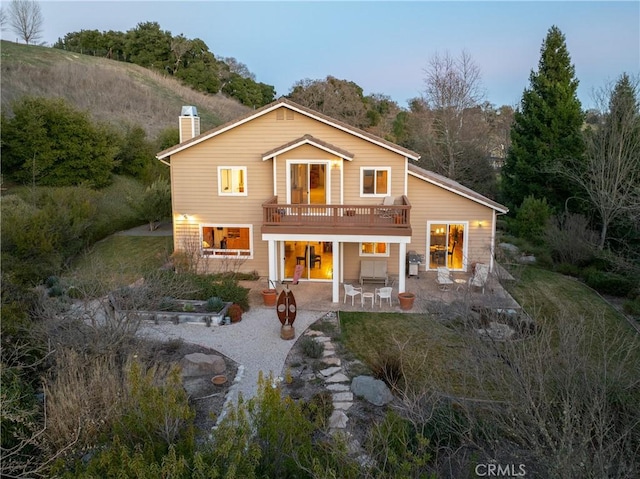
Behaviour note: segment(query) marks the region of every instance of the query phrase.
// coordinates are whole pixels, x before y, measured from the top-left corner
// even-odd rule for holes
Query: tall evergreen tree
[[[578,83],[565,41],[565,37],[557,26],[551,26],[541,48],[541,56],[537,72],[532,71],[530,75],[530,87],[524,91],[520,106],[514,117],[514,123],[511,129],[511,144],[503,170],[503,200],[512,208],[519,206],[527,195],[547,199],[550,206],[559,211],[564,210],[566,200],[577,195],[578,188],[559,174],[560,167],[570,161],[582,158],[585,150],[581,132],[584,117],[576,94]]]

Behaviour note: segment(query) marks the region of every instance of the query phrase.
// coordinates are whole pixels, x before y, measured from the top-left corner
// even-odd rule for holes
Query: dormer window
[[[222,166],[218,168],[218,185],[219,195],[223,196],[247,196],[247,184],[246,186],[247,171],[247,167],[230,167]]]
[[[366,197],[375,196],[373,197],[386,196],[390,194],[391,169],[388,167],[361,167],[361,196]]]

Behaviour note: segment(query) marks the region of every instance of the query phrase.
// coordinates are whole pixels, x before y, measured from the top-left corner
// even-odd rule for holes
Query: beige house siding
[[[392,194],[399,197],[404,191],[404,157],[298,113],[293,113],[293,120],[286,119],[292,115],[277,115],[281,108],[218,135],[210,140],[198,143],[171,156],[171,174],[174,222],[174,246],[176,250],[184,249],[185,245],[194,243],[193,233],[199,230],[199,225],[213,224],[236,225],[253,224],[253,258],[241,265],[240,271],[257,270],[262,276],[268,273],[268,256],[267,243],[261,240],[262,203],[273,196],[273,162],[276,162],[276,189],[279,202],[284,203],[287,197],[286,184],[286,159],[328,160],[331,179],[331,204],[339,204],[341,197],[340,186],[345,184],[344,203],[365,204],[378,204],[382,200],[378,198],[360,198],[359,192],[360,178],[360,166],[373,167],[377,166],[392,167]],[[338,145],[354,155],[354,161],[344,161],[328,152],[310,145],[303,145],[280,155],[274,160],[261,160],[264,153],[305,135],[310,134],[330,144]],[[247,168],[246,185],[246,196],[218,196],[218,166],[241,166]],[[220,259],[207,259],[208,271],[214,271]],[[181,229],[176,226],[184,223],[183,214],[188,215],[188,221],[192,228]],[[332,167],[335,159],[343,169]]]
[[[427,221],[466,222],[465,241],[467,245],[466,268],[473,262],[490,262],[494,210],[469,199],[406,173],[406,157],[344,131],[296,112],[281,107],[200,142],[196,141],[189,147],[172,154],[170,158],[174,229],[174,249],[179,250],[192,249],[197,252],[201,246],[201,225],[252,226],[252,257],[240,259],[203,257],[198,260],[201,271],[217,272],[232,268],[244,272],[257,271],[262,277],[269,274],[268,243],[262,240],[261,227],[263,220],[262,204],[276,193],[279,203],[287,203],[287,161],[296,160],[326,161],[330,178],[330,196],[327,202],[333,204],[382,204],[382,196],[361,197],[361,168],[390,168],[391,188],[388,194],[396,198],[406,193],[411,204],[412,242],[406,246],[406,251],[414,250],[428,258]],[[358,280],[361,259],[386,260],[389,275],[399,274],[399,244],[391,244],[389,257],[360,257],[359,242],[342,244],[342,278],[346,281]],[[222,167],[246,167],[245,196],[220,196],[218,190],[218,169]],[[320,146],[305,143],[289,150],[285,146],[309,134],[320,142]],[[325,145],[334,145],[338,152],[348,152],[354,159],[346,160],[335,154]],[[281,151],[276,157],[262,160],[266,152]]]
[[[357,281],[359,277],[360,267],[360,260],[366,260],[383,261],[387,263],[387,270],[389,275],[398,275],[398,258],[399,248],[398,244],[390,244],[390,253],[388,257],[382,256],[360,256],[360,243],[345,243],[343,247],[344,254],[343,261],[343,275],[345,282],[353,281]]]
[[[467,270],[472,262],[482,262],[490,264],[491,256],[491,245],[493,230],[493,214],[494,210],[457,194],[434,185],[413,176],[409,175],[408,180],[408,195],[412,208],[411,218],[412,228],[412,241],[407,247],[407,251],[414,250],[428,258],[427,249],[427,222],[447,222],[468,222],[468,228],[466,232],[467,250]]]

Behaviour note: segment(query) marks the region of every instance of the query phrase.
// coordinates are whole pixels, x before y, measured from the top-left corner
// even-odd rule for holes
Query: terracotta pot
[[[398,297],[400,304],[400,306],[402,310],[408,310],[412,309],[414,303],[415,297],[415,293],[405,292],[404,293],[400,293],[399,292]]]
[[[275,306],[277,299],[277,291],[274,289],[263,289],[262,292],[263,301],[265,306]]]
[[[214,385],[222,385],[226,383],[227,382],[227,378],[226,375],[216,375],[211,380]]]

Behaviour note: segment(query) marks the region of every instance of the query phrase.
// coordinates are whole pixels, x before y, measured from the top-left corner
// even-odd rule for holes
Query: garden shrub
[[[555,265],[555,271],[561,274],[578,278],[582,276],[583,271],[581,267],[576,265],[572,263],[563,262]]]
[[[459,404],[446,401],[434,405],[430,419],[423,427],[422,432],[432,446],[436,449],[443,447],[457,448],[462,442],[461,431],[465,431],[469,430],[469,420],[463,409]]]
[[[323,426],[327,424],[330,417],[334,410],[332,394],[328,391],[323,391],[313,395],[309,401],[302,404],[302,408],[306,416],[311,422],[320,426]]]
[[[220,276],[211,274],[203,275],[192,273],[175,273],[171,271],[165,271],[163,272],[154,272],[153,275],[156,280],[152,281],[150,277],[145,277],[145,284],[160,283],[166,284],[174,290],[180,290],[181,294],[179,299],[185,299],[207,301],[211,298],[217,297],[224,302],[231,302],[240,305],[244,311],[249,311],[249,301],[248,299],[249,289],[239,285],[238,281],[233,277],[227,276],[220,278]]]
[[[145,371],[142,364],[134,361],[130,366],[127,376],[128,400],[122,405],[123,413],[114,428],[114,433],[122,438],[123,442],[133,449],[143,444],[158,462],[173,443],[179,449],[184,446],[188,450],[193,448],[194,435],[193,424],[195,413],[188,403],[188,396],[182,385],[182,379],[178,367],[173,367],[166,375],[155,365]]]
[[[431,459],[428,439],[422,434],[408,421],[392,411],[388,411],[383,420],[373,426],[369,433],[365,446],[368,453],[375,462],[378,473],[373,477],[398,478],[420,477],[424,479],[436,477],[428,472]]]
[[[532,196],[528,196],[523,201],[521,205],[518,209],[516,215],[513,225],[518,235],[536,244],[542,243],[544,231],[551,214],[551,209],[548,204],[546,198],[541,199],[537,199]]]
[[[193,304],[189,303],[185,303],[182,308],[183,312],[193,312],[195,311],[195,307]]]
[[[230,278],[225,278],[214,284],[215,291],[214,295],[220,297],[223,301],[235,303],[242,307],[243,311],[249,311],[249,298],[248,300],[249,289],[239,285],[237,280]]]
[[[624,302],[623,306],[623,310],[628,314],[636,316],[640,316],[640,296],[639,296],[634,299],[628,300]]]
[[[590,229],[588,221],[585,216],[578,214],[565,213],[551,218],[547,226],[545,233],[545,239],[554,260],[558,262],[571,264],[580,266],[584,266],[592,260],[596,251],[596,247],[598,239],[598,233]]]
[[[205,308],[208,312],[217,312],[221,311],[224,307],[225,303],[220,298],[216,296],[217,297],[210,297],[207,301]]]
[[[273,377],[264,378],[260,376],[258,395],[247,403],[249,421],[255,428],[255,442],[259,447],[260,455],[256,471],[258,477],[289,478],[309,478],[314,477],[308,472],[317,468],[319,464],[324,465],[325,474],[321,477],[338,477],[346,479],[360,477],[359,471],[340,449],[334,449],[325,441],[320,440],[323,436],[318,429],[319,424],[313,423],[305,414],[301,404],[288,397],[282,397],[280,389],[274,386]]]
[[[321,357],[324,351],[324,345],[321,343],[310,337],[303,337],[300,341],[300,345],[301,349],[305,356],[313,359],[317,359]]]
[[[584,270],[584,279],[586,284],[601,293],[619,297],[627,297],[637,286],[637,281],[617,273],[601,271],[591,267]]]

